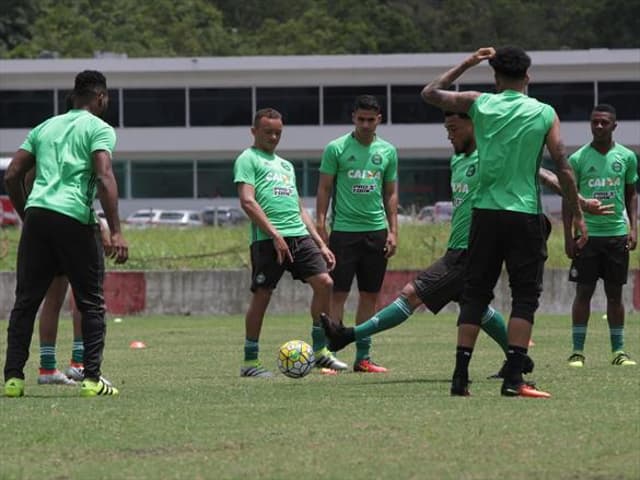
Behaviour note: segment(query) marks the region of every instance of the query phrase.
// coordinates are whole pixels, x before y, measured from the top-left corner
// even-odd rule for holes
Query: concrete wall
[[[217,315],[232,314],[244,314],[250,297],[250,285],[249,272],[245,270],[218,270],[214,271],[161,271],[139,272],[108,272],[105,284],[105,295],[108,309],[112,315],[149,314]],[[545,275],[545,289],[541,300],[540,313],[569,314],[574,294],[574,285],[567,282],[567,270],[546,270]],[[295,313],[308,311],[311,294],[310,287],[294,281],[286,273],[273,295],[269,313]],[[7,319],[14,301],[15,277],[14,272],[0,272],[0,319]],[[389,271],[382,292],[381,304],[386,304],[395,298],[401,287],[416,274],[412,271]],[[624,290],[624,303],[627,311],[640,310],[640,271],[634,270],[629,273],[628,283]],[[494,306],[507,314],[511,310],[507,276],[503,274],[496,288]],[[592,311],[603,312],[607,308],[603,289],[600,283],[592,302]],[[350,295],[346,311],[355,311],[357,295]],[[450,304],[445,311],[457,312],[457,304]],[[70,309],[70,301],[65,309]]]

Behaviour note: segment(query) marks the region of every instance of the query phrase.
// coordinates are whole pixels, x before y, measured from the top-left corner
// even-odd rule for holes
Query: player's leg
[[[54,230],[43,210],[32,208],[27,211],[21,235],[17,254],[16,297],[10,316],[7,332],[6,358],[4,367],[5,387],[5,395],[12,397],[22,396],[24,392],[24,367],[29,356],[29,349],[33,333],[34,324],[37,311],[58,268],[51,246],[51,235]]]
[[[84,378],[84,366],[83,362],[84,356],[84,344],[82,334],[82,317],[77,307],[72,309],[73,333],[73,340],[70,364],[65,372],[66,375],[73,380],[80,381]]]
[[[41,308],[39,320],[40,354],[40,365],[38,381],[39,384],[51,384],[74,385],[76,382],[57,369],[56,350],[56,344],[58,327],[60,314],[65,300],[68,287],[68,279],[61,275],[54,278],[46,294]]]
[[[522,374],[528,351],[536,311],[539,305],[539,297],[542,291],[544,264],[547,257],[546,241],[550,227],[547,218],[541,215],[534,215],[515,212],[502,212],[506,226],[511,233],[505,243],[505,261],[512,293],[512,311],[508,326],[508,337],[509,345],[501,393],[505,396],[518,396],[534,398],[549,398],[550,394],[538,390],[524,381]]]
[[[344,323],[344,307],[349,295],[355,274],[358,258],[360,254],[359,241],[359,234],[347,232],[342,232],[332,231],[329,240],[329,247],[334,254],[336,259],[336,264],[334,269],[330,273],[333,283],[333,292],[331,298],[331,305],[330,310],[324,312],[329,314],[332,319],[340,323]]]
[[[356,326],[361,325],[375,314],[380,291],[384,280],[387,264],[384,249],[386,244],[387,230],[363,233],[360,245],[360,255],[357,262],[356,272],[359,294],[356,315]],[[385,373],[387,369],[377,364],[371,360],[370,351],[372,342],[371,336],[356,338],[356,354],[353,371],[369,373]]]
[[[627,280],[629,256],[626,236],[613,237],[607,238],[606,259],[604,266],[604,288],[607,300],[607,317],[609,326],[612,355],[612,365],[629,366],[636,365],[635,361],[630,359],[624,349],[624,335],[625,313],[622,297],[623,287]]]
[[[253,242],[250,248],[252,271],[252,279],[251,286],[252,296],[245,317],[244,361],[240,371],[242,377],[270,378],[274,374],[262,367],[259,359],[259,340],[264,317],[273,291],[277,285],[284,271],[284,267],[278,264],[275,250],[271,239]]]
[[[571,329],[572,339],[572,352],[567,361],[569,366],[579,368],[584,366],[585,360],[584,348],[586,339],[589,319],[591,311],[591,300],[595,290],[597,282],[601,275],[601,239],[594,237],[590,237],[585,245],[576,257],[572,260],[569,277],[569,281],[576,283],[576,291],[572,307],[572,325]]]

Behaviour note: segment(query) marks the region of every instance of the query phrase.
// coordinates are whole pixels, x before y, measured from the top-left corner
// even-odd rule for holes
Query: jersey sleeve
[[[91,142],[90,149],[92,153],[96,151],[103,150],[107,151],[112,155],[116,142],[116,137],[115,130],[110,125],[103,123],[96,128],[91,137]]]
[[[332,142],[325,147],[323,152],[320,166],[319,170],[321,174],[322,173],[332,175],[336,175],[338,170],[338,153],[337,146]]]
[[[246,151],[239,155],[234,163],[234,183],[244,183],[255,186],[255,170],[253,167],[253,162],[252,157]]]
[[[397,180],[398,159],[397,150],[395,147],[391,147],[389,153],[389,164],[388,164],[384,174],[384,182],[392,182]]]
[[[40,128],[36,127],[29,132],[26,138],[20,147],[20,149],[30,152],[32,155],[36,156],[36,143],[37,133]]]
[[[638,156],[634,152],[630,152],[625,179],[625,184],[634,184],[639,180],[638,171]]]
[[[479,107],[488,99],[491,94],[486,93],[482,93],[481,95],[477,97],[471,105],[467,113],[474,122],[478,121],[477,115],[479,111]]]

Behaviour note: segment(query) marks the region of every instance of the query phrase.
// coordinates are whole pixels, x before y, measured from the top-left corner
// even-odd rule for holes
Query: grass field
[[[178,269],[183,270],[201,270],[227,268],[231,269],[248,268],[250,264],[247,225],[231,228],[216,228],[212,227],[185,229],[157,228],[143,229],[129,229],[124,232],[130,247],[130,257],[126,264],[117,266],[109,262],[107,269],[152,270]],[[428,265],[443,254],[446,249],[450,228],[449,223],[441,224],[408,224],[400,226],[398,253],[389,262],[389,269],[415,269]],[[19,230],[14,228],[0,229],[0,271],[15,271],[17,245],[19,238]],[[556,222],[548,243],[549,257],[545,267],[568,269],[569,261],[564,253],[562,226]],[[640,248],[630,253],[630,268],[640,267]]]
[[[321,478],[328,479],[533,479],[630,480],[640,478],[640,402],[639,367],[614,367],[609,364],[608,330],[598,314],[593,316],[588,335],[586,368],[571,371],[564,363],[570,348],[570,332],[567,317],[545,316],[538,318],[531,353],[537,363],[534,379],[555,396],[549,400],[501,398],[497,381],[484,379],[501,365],[501,355],[490,340],[482,336],[472,362],[472,398],[451,398],[448,393],[454,354],[454,316],[418,314],[398,328],[374,337],[374,357],[393,370],[383,375],[344,373],[334,378],[316,373],[298,381],[279,375],[271,381],[238,377],[243,343],[243,318],[153,317],[127,318],[121,323],[109,322],[104,372],[122,390],[119,398],[79,399],[77,388],[35,385],[38,353],[34,347],[27,369],[27,396],[20,399],[0,398],[1,479],[247,479]],[[261,345],[263,363],[274,369],[278,344],[293,338],[309,339],[309,321],[305,316],[267,317]],[[640,315],[628,317],[627,348],[636,359],[640,357]],[[59,362],[69,356],[71,322],[62,322],[58,350]],[[131,351],[131,340],[143,340],[149,348]],[[354,350],[350,347],[338,356],[351,362]],[[2,335],[0,353],[4,358],[4,339]]]

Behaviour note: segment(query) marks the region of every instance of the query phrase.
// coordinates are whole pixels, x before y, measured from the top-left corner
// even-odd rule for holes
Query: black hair
[[[496,73],[508,78],[515,79],[524,79],[531,64],[531,59],[527,53],[520,47],[506,46],[497,49],[494,57],[489,60],[489,64],[492,66]]]
[[[74,89],[72,94],[75,99],[81,98],[84,99],[92,97],[102,92],[106,93],[107,89],[106,78],[101,72],[93,70],[86,70],[76,74]]]
[[[376,111],[376,113],[380,113],[381,109],[380,105],[376,97],[371,95],[359,95],[355,100],[353,106],[353,110],[354,112],[359,109]]]
[[[470,119],[469,115],[467,113],[461,112],[444,111],[444,114],[445,118],[448,117],[453,116],[457,116],[462,119]]]
[[[593,112],[604,112],[609,113],[614,117],[612,118],[616,119],[617,115],[616,109],[612,105],[604,103],[602,103],[597,105],[593,108]]]
[[[255,113],[253,124],[254,128],[258,128],[261,118],[278,119],[282,119],[282,114],[278,111],[273,108],[267,107],[268,108],[263,108],[259,110]]]

